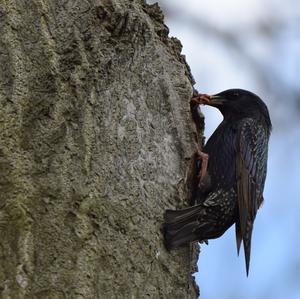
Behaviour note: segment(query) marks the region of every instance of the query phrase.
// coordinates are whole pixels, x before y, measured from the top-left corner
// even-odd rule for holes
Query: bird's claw
[[[207,174],[207,170],[208,164],[209,155],[199,150],[198,150],[197,154],[198,154],[199,159],[201,159],[201,168],[197,177],[198,181],[198,186],[201,187],[204,178]]]

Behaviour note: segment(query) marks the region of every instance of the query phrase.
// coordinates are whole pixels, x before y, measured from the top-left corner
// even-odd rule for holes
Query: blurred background
[[[229,229],[222,238],[210,241],[208,246],[202,245],[196,278],[201,294],[201,299],[300,299],[300,132],[300,0],[212,0],[208,1],[194,0],[159,0],[159,4],[162,8],[166,17],[166,23],[170,29],[170,35],[179,38],[183,45],[183,51],[196,81],[196,87],[199,92],[213,94],[229,88],[239,87],[250,90],[257,94],[265,101],[269,108],[273,125],[273,130],[270,142],[268,172],[264,195],[265,201],[263,208],[259,210],[255,223],[252,241],[252,251],[249,278],[246,277],[243,252],[237,259],[234,228]],[[218,111],[210,107],[202,107],[206,118],[206,138],[210,136],[222,119]],[[158,2],[149,0],[148,3]]]

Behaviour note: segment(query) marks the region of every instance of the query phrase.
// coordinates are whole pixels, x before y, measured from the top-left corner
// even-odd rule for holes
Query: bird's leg
[[[209,156],[208,154],[203,152],[198,148],[197,152],[198,158],[199,159],[201,159],[201,168],[197,177],[199,181],[198,186],[200,187],[202,183],[204,177],[206,176],[207,172],[208,162]]]

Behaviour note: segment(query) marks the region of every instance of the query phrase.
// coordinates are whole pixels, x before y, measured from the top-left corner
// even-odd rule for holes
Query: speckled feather
[[[251,238],[254,220],[258,209],[261,205],[263,201],[263,192],[267,169],[267,153],[269,134],[267,128],[255,120],[250,118],[246,118],[241,123],[238,132],[236,171],[237,188],[239,212],[239,218],[236,227],[236,235],[238,252],[239,252],[241,241],[243,240],[246,264],[247,275],[249,270],[251,243]]]
[[[239,90],[229,90],[222,93],[231,96],[236,93],[242,94],[242,101],[230,100],[230,109],[217,106],[224,115],[224,119],[206,143],[203,151],[209,154],[208,173],[210,177],[210,186],[204,186],[208,191],[204,200],[199,200],[195,206],[178,211],[166,210],[165,217],[164,230],[166,247],[170,249],[181,245],[189,241],[199,241],[220,237],[232,224],[236,223],[236,238],[238,253],[243,240],[245,256],[247,276],[249,271],[251,240],[254,220],[258,209],[263,201],[263,192],[267,168],[267,157],[268,143],[271,127],[268,111],[264,103],[255,95],[247,91]]]

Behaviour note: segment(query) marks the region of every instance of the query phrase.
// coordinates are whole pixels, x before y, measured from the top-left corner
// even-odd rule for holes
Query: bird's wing
[[[251,239],[253,224],[257,211],[263,201],[263,192],[267,166],[267,150],[269,134],[265,128],[254,120],[249,118],[243,121],[238,131],[237,146],[237,161],[236,166],[237,186],[237,190],[239,213],[239,217],[236,226],[236,237],[238,253],[240,248],[241,242],[243,240],[246,264],[246,270],[248,276],[249,268],[251,244]]]

